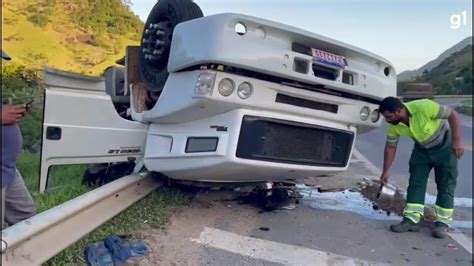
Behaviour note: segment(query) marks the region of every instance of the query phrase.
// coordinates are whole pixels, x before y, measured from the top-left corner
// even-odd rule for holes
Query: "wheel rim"
[[[156,23],[150,23],[144,31],[143,35],[142,44],[142,51],[143,57],[147,63],[155,67],[160,68],[164,67],[162,58],[167,58],[167,54],[171,43],[172,29],[173,31],[172,24],[167,18]]]

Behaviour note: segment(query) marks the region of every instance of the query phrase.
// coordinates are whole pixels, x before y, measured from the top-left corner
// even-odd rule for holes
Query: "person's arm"
[[[387,138],[385,147],[384,152],[384,158],[383,169],[382,174],[380,178],[381,182],[386,183],[388,180],[390,176],[391,167],[395,158],[399,136],[393,128],[389,125],[388,127]]]
[[[464,154],[464,150],[461,139],[461,132],[460,127],[461,125],[458,113],[447,106],[443,105],[440,105],[436,103],[431,101],[430,103],[434,107],[429,109],[434,111],[430,114],[432,119],[447,119],[449,123],[450,127],[452,131],[452,144],[455,154],[458,159]]]
[[[20,121],[24,116],[26,111],[26,107],[24,104],[20,105],[11,105],[5,104],[7,105],[2,105],[1,124],[3,125],[7,125],[16,123]]]
[[[457,112],[451,109],[448,119],[449,124],[452,130],[452,137],[453,147],[455,154],[458,159],[463,155],[464,151],[464,150],[461,139],[460,121],[459,116]]]
[[[390,176],[391,167],[395,158],[397,147],[396,145],[391,145],[387,144],[385,147],[384,152],[384,156],[383,171],[380,180],[385,183],[387,182]]]

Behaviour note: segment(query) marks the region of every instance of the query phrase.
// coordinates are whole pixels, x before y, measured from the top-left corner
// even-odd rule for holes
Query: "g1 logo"
[[[459,29],[461,25],[464,25],[464,27],[467,23],[467,13],[466,11],[462,11],[461,14],[453,14],[450,18],[451,25],[451,29]],[[462,22],[461,20],[462,18]]]

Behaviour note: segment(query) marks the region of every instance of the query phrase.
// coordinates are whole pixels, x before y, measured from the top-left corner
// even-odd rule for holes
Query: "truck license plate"
[[[313,63],[317,63],[321,64],[330,65],[335,67],[344,69],[347,65],[344,57],[317,49],[313,48],[312,49],[313,59]]]

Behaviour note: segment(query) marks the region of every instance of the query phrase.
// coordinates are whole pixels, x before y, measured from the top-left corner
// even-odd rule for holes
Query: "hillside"
[[[472,94],[472,45],[468,45],[463,49],[452,54],[441,62],[441,63],[429,71],[425,70],[423,74],[415,78],[411,82],[424,82],[431,83],[435,89],[437,94]],[[408,81],[398,83],[399,88],[403,89]]]
[[[2,5],[2,47],[13,59],[12,64],[18,64],[33,68],[41,69],[45,65],[65,70],[86,74],[100,74],[104,68],[111,65],[124,54],[125,46],[131,44],[138,44],[143,26],[143,22],[120,0],[3,0]]]
[[[444,60],[450,56],[454,53],[459,51],[463,49],[467,46],[472,44],[472,36],[467,38],[466,38],[460,42],[448,49],[440,55],[435,59],[430,61],[418,69],[414,70],[410,70],[401,72],[397,77],[399,81],[404,81],[408,80],[417,76],[421,76],[425,70],[429,71],[440,64]]]

